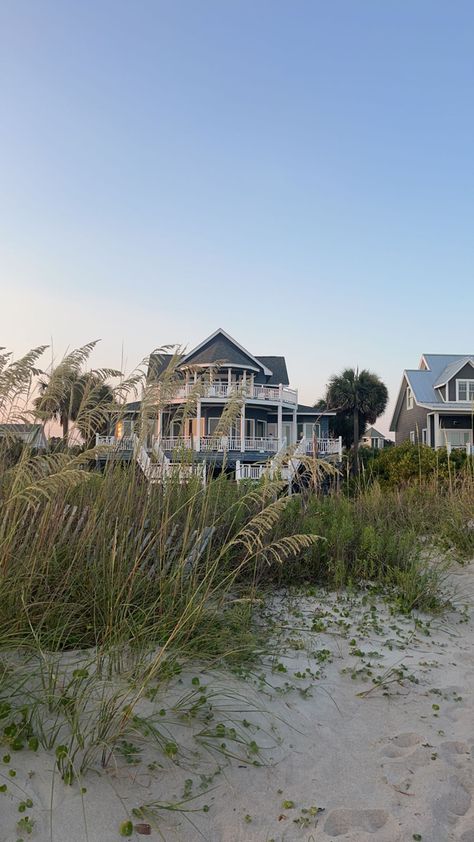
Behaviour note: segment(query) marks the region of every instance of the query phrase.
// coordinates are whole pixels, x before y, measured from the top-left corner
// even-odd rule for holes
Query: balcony
[[[251,385],[243,386],[234,383],[230,384],[219,383],[209,384],[199,388],[199,383],[196,384],[187,384],[176,390],[173,395],[172,401],[183,401],[194,395],[203,398],[222,400],[244,397],[246,401],[251,400],[298,405],[298,391],[285,386]]]
[[[205,453],[222,453],[230,451],[243,452],[255,452],[267,454],[276,453],[279,448],[279,444],[278,440],[270,437],[268,438],[245,438],[242,445],[242,438],[235,436],[205,436],[197,438],[183,437],[164,438],[160,439],[161,448],[166,452],[185,449],[186,450],[191,449],[198,450]]]
[[[153,444],[158,446],[166,453],[184,450],[200,451],[202,453],[223,453],[227,452],[273,454],[286,447],[286,443],[271,437],[261,437],[243,438],[229,435],[229,436],[171,437],[155,438]],[[136,438],[129,436],[121,438],[96,435],[96,446],[102,447],[106,446],[115,452],[133,451],[136,446]],[[322,458],[336,455],[340,458],[342,454],[342,439],[318,438],[317,443],[318,456]],[[313,455],[314,449],[313,439],[300,439],[294,452],[294,458],[305,455]]]

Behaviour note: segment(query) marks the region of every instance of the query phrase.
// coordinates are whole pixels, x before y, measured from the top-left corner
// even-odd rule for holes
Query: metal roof
[[[442,407],[445,411],[466,412],[466,406],[458,403],[444,401],[436,388],[443,385],[450,379],[468,362],[474,363],[474,355],[434,354],[423,354],[422,359],[428,367],[412,370],[404,370],[402,383],[390,426],[391,431],[395,431],[403,400],[404,388],[403,384],[405,379],[412,390],[416,403],[434,411],[438,410]]]
[[[458,373],[466,364],[470,364],[474,366],[474,357],[463,357],[449,364],[438,378],[434,386],[435,388],[442,387]]]

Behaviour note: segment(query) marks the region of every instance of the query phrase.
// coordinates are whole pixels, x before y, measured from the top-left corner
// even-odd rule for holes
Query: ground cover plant
[[[190,664],[225,666],[242,675],[253,673],[275,627],[263,606],[272,594],[303,588],[354,589],[369,584],[385,591],[397,608],[438,610],[443,602],[443,568],[432,564],[426,550],[434,544],[468,558],[474,551],[472,474],[447,484],[432,476],[387,489],[381,479],[322,495],[311,481],[300,495],[288,496],[286,483],[267,478],[259,484],[236,484],[223,475],[203,483],[197,475],[181,483],[179,469],[164,482],[150,486],[136,462],[125,466],[112,461],[97,471],[97,449],[61,447],[57,452],[37,454],[4,437],[0,442],[0,739],[5,749],[1,792],[11,794],[15,776],[15,752],[48,751],[61,783],[86,789],[89,770],[109,770],[120,759],[132,768],[145,743],[153,743],[161,759],[150,759],[149,765],[174,762],[193,748],[183,749],[162,702],[167,687]],[[237,715],[238,691],[234,688],[215,696],[197,675],[171,704],[174,725],[199,722],[197,740],[201,749],[218,757],[216,766],[234,757],[262,763],[260,745],[245,710]],[[29,418],[41,348],[16,363],[3,356],[0,386],[2,420]],[[114,390],[100,390],[99,406],[85,388],[73,410],[89,440],[111,410],[118,416],[129,387],[145,389],[144,416],[159,396],[137,375]],[[20,798],[18,838],[35,833],[29,798]],[[178,808],[172,801],[138,806],[135,818],[146,823],[158,810]],[[50,376],[41,394],[52,416],[61,378]],[[195,805],[191,791],[184,791],[178,807],[184,811],[204,808],[207,803]],[[329,651],[320,646],[315,655],[317,670],[323,669]],[[73,371],[85,385],[97,387],[80,366]],[[325,621],[314,619],[313,635],[325,630]],[[125,816],[120,832],[129,836],[131,818]],[[173,390],[173,374],[167,373],[166,394]],[[286,673],[286,665],[276,660],[275,672]],[[72,359],[87,361],[89,348]],[[194,412],[192,396],[182,415]]]

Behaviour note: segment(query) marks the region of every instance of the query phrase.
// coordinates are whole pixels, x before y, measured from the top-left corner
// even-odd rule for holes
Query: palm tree
[[[97,342],[93,342],[69,353],[45,378],[39,381],[40,393],[34,403],[38,416],[44,420],[55,420],[61,425],[64,443],[68,442],[70,422],[75,422],[82,436],[88,441],[104,422],[105,417],[112,408],[114,394],[112,388],[105,382],[107,378],[121,376],[120,372],[113,369],[99,369],[86,372],[84,367]]]
[[[347,368],[339,375],[334,375],[329,382],[327,392],[327,403],[329,408],[351,413],[353,421],[353,443],[354,449],[353,472],[356,476],[358,472],[358,455],[360,432],[360,422],[361,416],[369,423],[374,423],[379,416],[384,412],[388,401],[388,392],[386,386],[377,375],[365,369],[359,372],[359,369]]]

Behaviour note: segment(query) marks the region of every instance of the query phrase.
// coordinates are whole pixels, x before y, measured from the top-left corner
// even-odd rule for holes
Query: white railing
[[[245,438],[245,451],[252,451],[261,452],[276,453],[279,447],[279,443],[277,439],[271,438],[256,437],[252,438]]]
[[[450,454],[454,450],[465,450],[467,455],[474,455],[474,445],[468,442],[459,444],[452,444],[449,440],[446,444],[447,453]]]
[[[316,443],[318,455],[324,456],[331,455],[337,455],[342,456],[342,438],[323,438],[319,437],[315,439]],[[313,455],[314,451],[314,442],[312,438],[302,438],[296,447],[294,455],[296,457],[303,455]]]
[[[112,436],[96,435],[96,446],[105,446],[112,447],[116,450],[133,450],[134,446],[134,437],[130,436],[119,438]]]
[[[249,383],[244,384],[240,381],[229,384],[221,383],[213,383],[202,386],[198,383],[190,383],[180,387],[173,392],[172,398],[179,400],[184,400],[194,395],[206,398],[212,398],[225,399],[240,396],[250,400],[262,400],[277,403],[281,401],[285,403],[298,404],[298,391],[282,385],[261,385],[257,384],[252,387]]]
[[[250,451],[262,453],[276,453],[279,446],[278,440],[271,438],[256,437],[243,439],[243,448],[241,437],[227,436],[205,436],[200,438],[200,450],[218,452],[231,451],[248,452]]]
[[[178,449],[192,449],[192,439],[189,437],[168,437],[164,438],[161,438],[160,441],[161,446],[164,451],[170,451]]]
[[[261,464],[243,464],[238,461],[237,460],[235,477],[237,482],[244,480],[259,480],[263,478],[269,467]]]
[[[228,436],[202,436],[197,443],[198,443],[201,451],[205,451],[222,452],[230,450],[240,450],[240,438]]]

